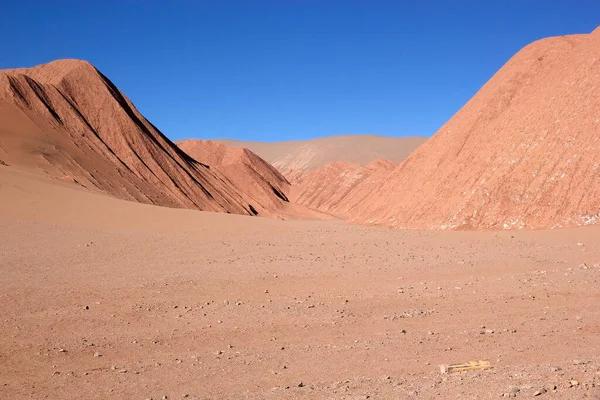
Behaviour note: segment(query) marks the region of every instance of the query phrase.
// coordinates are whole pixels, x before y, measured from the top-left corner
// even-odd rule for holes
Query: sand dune
[[[472,229],[550,228],[598,224],[600,220],[600,82],[600,28],[591,34],[548,38],[528,45],[507,62],[472,99],[430,139],[420,147],[365,199],[352,218],[354,222],[384,225],[401,228]]]
[[[156,205],[252,215],[255,211],[234,188],[228,186],[205,165],[199,163],[179,149],[137,111],[132,103],[103,75],[89,63],[77,60],[60,60],[32,68],[0,71],[0,157],[5,163],[29,167],[55,178],[71,180],[91,190],[99,191],[119,198]]]
[[[395,138],[372,135],[349,135],[345,136],[332,136],[308,140],[277,142],[243,142],[232,140],[218,140],[230,146],[248,148],[270,163],[283,173],[290,182],[294,183],[302,181],[307,172],[311,171],[330,163],[338,161],[355,164],[365,165],[378,158],[382,158],[397,162],[404,160],[409,154],[427,139],[422,137],[403,137]]]

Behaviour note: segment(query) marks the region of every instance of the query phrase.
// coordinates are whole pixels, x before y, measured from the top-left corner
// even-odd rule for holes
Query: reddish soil
[[[301,180],[294,185],[290,193],[290,198],[292,202],[300,204],[316,210],[343,218],[352,215],[353,211],[369,194],[390,172],[397,164],[388,160],[378,159],[365,166],[343,162],[334,162],[306,173]]]
[[[372,191],[352,216],[354,222],[404,228],[449,229],[498,229],[525,228],[534,229],[592,225],[600,222],[600,29],[591,34],[548,38],[528,45],[507,62],[471,100],[432,137],[408,157],[379,187]]]
[[[334,221],[289,221],[149,206],[91,193],[71,182],[50,181],[12,166],[0,168],[0,302],[0,397],[11,399],[150,399],[348,399],[497,399],[505,394],[528,399],[540,391],[540,399],[598,399],[600,395],[600,233],[596,227],[544,231],[488,232],[433,232],[394,230],[347,225]],[[441,375],[437,364],[489,359],[493,369]]]
[[[179,148],[201,163],[209,165],[227,179],[239,192],[248,197],[248,201],[266,211],[283,208],[289,201],[287,197],[290,189],[290,184],[283,175],[272,166],[249,150],[244,148],[233,148],[218,142],[206,140],[184,140],[176,143]]]
[[[29,167],[57,178],[69,176],[88,189],[102,192],[119,198],[157,205],[253,215],[250,206],[236,190],[228,186],[205,165],[197,162],[179,149],[137,111],[132,103],[103,75],[89,63],[77,60],[61,60],[32,68],[0,71],[0,158],[6,163]]]
[[[283,176],[247,150],[233,150],[211,143],[188,143],[198,161],[170,142],[101,73],[84,61],[64,60],[33,68],[0,72],[0,375],[0,397],[10,399],[413,399],[494,399],[504,397],[552,399],[600,399],[600,226],[581,226],[550,230],[480,231],[485,229],[546,228],[596,224],[600,207],[599,129],[600,29],[592,34],[548,39],[533,43],[514,56],[439,132],[403,161],[365,150],[374,137],[350,140],[351,145],[316,148],[268,143],[257,154],[297,177],[291,189]],[[362,223],[408,228],[473,229],[469,231],[396,230],[345,224],[341,221],[251,218],[258,208],[270,216],[321,217],[301,204]],[[437,365],[487,359],[491,369],[441,375]],[[354,159],[331,159],[358,149],[357,142],[365,145]],[[300,204],[292,204],[267,188],[271,186]],[[341,142],[328,137],[320,144]]]

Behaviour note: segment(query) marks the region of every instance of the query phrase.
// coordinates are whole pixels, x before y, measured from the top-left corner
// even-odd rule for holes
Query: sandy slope
[[[408,155],[425,141],[425,137],[407,137],[393,138],[374,135],[349,135],[345,136],[332,136],[308,140],[277,142],[243,142],[232,140],[218,140],[228,145],[248,148],[273,165],[287,177],[293,183],[301,181],[305,173],[330,163],[339,161],[348,163],[365,165],[378,158],[382,158],[397,162],[404,160]]]
[[[473,98],[430,139],[409,156],[363,203],[353,217],[356,222],[408,228],[459,229],[473,228],[478,229],[545,228],[599,224],[600,215],[600,28],[591,34],[549,38],[528,45],[507,62]],[[400,187],[403,191],[401,196],[397,195]]]
[[[31,167],[53,177],[72,180],[87,188],[124,199],[165,206],[247,214],[254,213],[245,199],[205,165],[200,164],[179,149],[137,111],[133,104],[103,75],[88,62],[76,60],[59,60],[32,68],[0,71],[0,157],[5,163]]]
[[[598,398],[600,381],[600,291],[600,233],[596,227],[549,231],[489,232],[418,232],[351,226],[329,221],[285,221],[149,206],[91,193],[70,182],[50,182],[13,166],[0,168],[0,398],[104,399],[189,398],[206,399],[342,399],[437,398],[496,399],[516,386],[519,398],[533,397],[535,391],[549,390],[539,398],[560,399]],[[441,376],[436,364],[489,358],[493,370]]]
[[[316,210],[343,218],[351,216],[355,208],[360,206],[361,202],[369,196],[370,192],[385,179],[397,164],[391,161],[383,159],[376,159],[365,166],[344,162],[333,162],[306,173],[301,180],[294,185],[290,192],[290,198],[292,202],[303,205]]]
[[[253,204],[253,209],[257,211],[258,215],[286,219],[332,219],[336,217],[315,208],[310,208],[298,202],[292,202],[288,199],[291,185],[279,171],[248,149],[228,146],[220,142],[204,140],[184,140],[176,142],[180,148],[199,162],[210,165],[213,172],[223,177],[228,186],[236,190],[249,204]]]
[[[250,198],[252,203],[256,204],[266,211],[283,208],[289,201],[287,197],[290,188],[290,184],[283,175],[272,166],[252,152],[245,148],[230,147],[218,142],[203,140],[185,140],[176,142],[177,146],[199,162],[209,165],[220,172],[224,177],[228,179],[237,190]]]

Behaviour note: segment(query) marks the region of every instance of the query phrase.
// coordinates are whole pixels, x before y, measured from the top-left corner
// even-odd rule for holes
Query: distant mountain
[[[290,182],[294,183],[302,180],[306,173],[333,162],[342,162],[365,165],[376,159],[381,158],[396,162],[404,160],[408,155],[425,141],[425,137],[405,137],[393,138],[374,135],[348,135],[346,136],[333,136],[308,140],[276,142],[243,142],[231,140],[217,140],[227,145],[237,147],[246,147],[270,163],[286,176]]]

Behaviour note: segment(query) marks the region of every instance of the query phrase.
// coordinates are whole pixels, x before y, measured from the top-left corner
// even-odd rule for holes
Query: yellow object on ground
[[[485,360],[481,361],[470,361],[465,363],[459,364],[450,364],[440,365],[440,370],[442,374],[453,372],[466,371],[471,370],[486,369],[491,367],[489,361]]]

